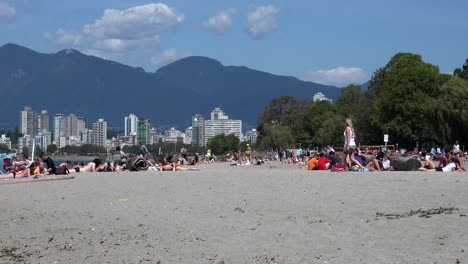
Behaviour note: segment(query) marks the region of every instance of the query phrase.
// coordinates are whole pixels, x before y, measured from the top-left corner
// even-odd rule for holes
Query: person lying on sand
[[[420,171],[425,171],[423,172],[432,171],[452,172],[460,172],[463,170],[461,169],[460,168],[460,161],[457,159],[453,159],[452,162],[448,163],[446,166],[442,167],[435,167],[435,165],[430,160],[426,161],[425,166],[418,169]]]

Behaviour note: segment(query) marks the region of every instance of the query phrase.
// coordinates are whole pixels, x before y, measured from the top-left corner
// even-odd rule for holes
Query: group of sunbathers
[[[28,177],[33,177],[38,175],[55,174],[63,174],[83,172],[107,172],[134,171],[140,171],[144,170],[153,171],[198,171],[200,168],[188,167],[188,165],[195,165],[198,160],[198,157],[191,157],[185,153],[177,153],[171,156],[166,155],[160,156],[157,162],[147,156],[144,158],[140,155],[127,155],[121,151],[122,155],[120,161],[104,161],[98,158],[88,163],[73,163],[66,161],[56,166],[53,160],[47,154],[43,152],[31,162],[27,153],[23,154],[23,160],[19,161],[16,156],[12,158],[6,158],[4,164],[5,174],[0,174],[0,179]]]
[[[448,172],[465,171],[463,164],[462,159],[458,154],[454,154],[453,151],[446,151],[444,155],[439,157],[435,156],[427,155],[425,157],[424,166],[418,169],[420,171],[437,171]],[[438,164],[436,167],[436,162],[438,159]]]

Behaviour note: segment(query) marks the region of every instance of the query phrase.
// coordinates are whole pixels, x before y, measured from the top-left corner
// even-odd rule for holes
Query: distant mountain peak
[[[36,53],[39,53],[35,51],[26,47],[17,44],[11,43],[7,43],[1,46],[0,45],[0,50],[5,50],[13,52],[15,51],[20,52],[24,51]]]
[[[60,51],[54,54],[62,55],[63,53],[63,55],[78,54],[83,54],[79,51],[71,48],[67,49],[65,49]]]
[[[208,58],[210,57],[196,56],[190,56],[176,61],[165,66],[160,68],[157,72],[161,73],[162,72],[169,71],[172,69],[178,69],[183,66],[184,67],[200,69],[201,68],[219,68],[223,67],[222,63],[214,59]]]

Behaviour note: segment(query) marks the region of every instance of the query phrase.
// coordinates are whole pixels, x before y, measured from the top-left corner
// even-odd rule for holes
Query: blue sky
[[[434,0],[392,1],[370,0],[324,0],[320,1],[306,0],[232,1],[210,0],[170,0],[161,2],[137,0],[87,0],[73,1],[51,0],[0,0],[0,45],[11,42],[19,44],[41,52],[51,53],[66,48],[76,48],[83,52],[153,71],[166,64],[189,55],[207,56],[218,60],[227,65],[241,65],[275,74],[295,76],[301,79],[340,86],[355,83],[365,82],[377,68],[382,67],[396,52],[411,52],[421,54],[424,60],[440,67],[441,72],[449,73],[461,66],[468,56],[468,0],[438,1]]]

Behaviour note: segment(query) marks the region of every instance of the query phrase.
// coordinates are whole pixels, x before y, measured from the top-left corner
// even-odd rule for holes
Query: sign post
[[[388,136],[388,134],[384,134],[385,149],[386,150],[387,150]]]

